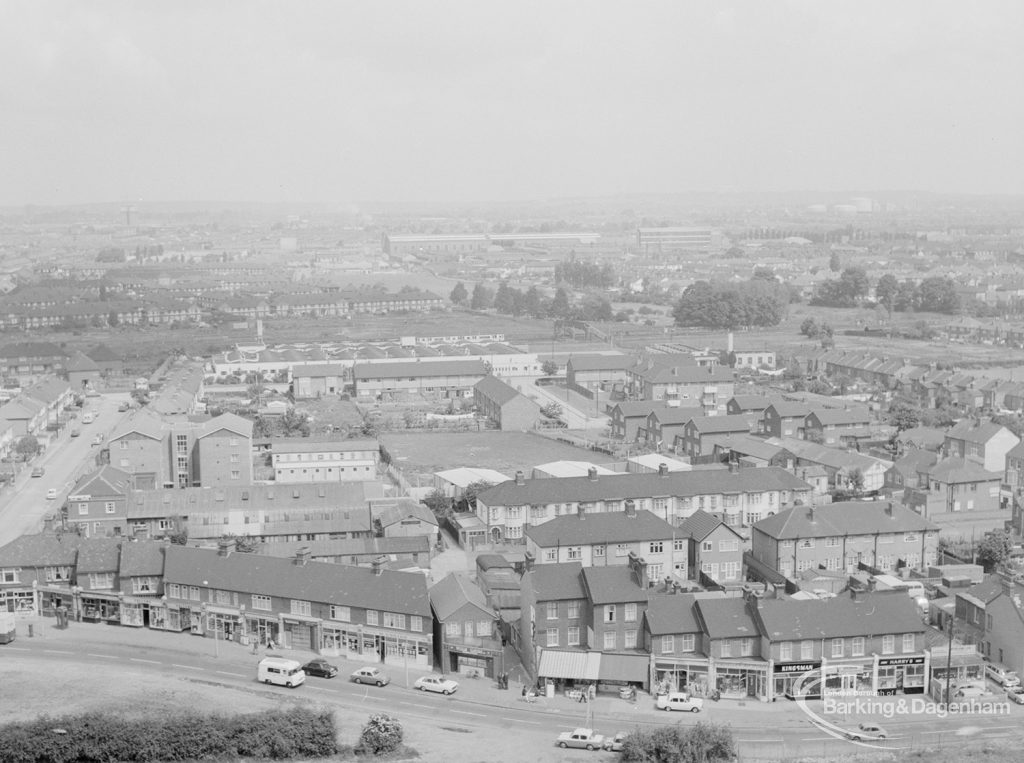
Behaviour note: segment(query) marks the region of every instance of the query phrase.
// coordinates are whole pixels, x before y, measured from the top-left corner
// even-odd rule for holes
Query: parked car
[[[458,683],[443,676],[424,676],[414,681],[413,688],[423,691],[430,691],[450,695],[456,691],[458,687]]]
[[[31,477],[35,478],[38,477],[42,477],[45,473],[45,467],[34,467],[31,473]]]
[[[1024,704],[1024,686],[1017,685],[1008,688],[1006,693],[1009,700],[1017,704]]]
[[[316,658],[302,666],[303,671],[309,676],[317,676],[327,678],[332,678],[338,675],[338,668],[324,659],[320,658]]]
[[[75,428],[70,430],[70,435],[72,438],[79,437],[81,433],[79,429]]]
[[[577,748],[591,750],[599,750],[604,748],[604,739],[603,735],[597,734],[591,729],[585,728],[578,728],[574,730],[563,732],[558,736],[557,741],[558,746],[562,748]]]
[[[1016,672],[1009,670],[1002,666],[994,663],[986,663],[985,670],[986,677],[993,681],[998,685],[1004,688],[1008,688],[1012,686],[1019,686],[1021,682]]]
[[[616,752],[621,752],[623,748],[623,745],[628,735],[626,732],[618,732],[613,738],[606,738],[604,748],[606,750]]]
[[[47,490],[46,499],[56,499],[58,494],[57,489],[55,488],[51,488]]]
[[[658,695],[656,702],[656,708],[668,711],[700,712],[703,706],[703,698],[694,697],[684,692],[677,692],[664,695]]]
[[[860,723],[856,729],[846,732],[847,738],[855,741],[859,741],[875,739],[886,739],[888,735],[887,731],[882,727],[873,723]]]
[[[381,687],[390,682],[390,676],[377,667],[365,667],[357,670],[351,674],[351,680],[361,684],[372,684]]]
[[[104,440],[104,436],[102,434],[98,434],[93,437],[92,444],[94,445],[98,445],[102,444]]]
[[[118,407],[117,411],[120,412],[127,412],[129,409],[129,405],[126,403],[121,403]]]
[[[953,697],[959,699],[984,696],[989,693],[987,688],[983,686],[975,684],[963,684],[965,685],[958,686],[954,692]]]

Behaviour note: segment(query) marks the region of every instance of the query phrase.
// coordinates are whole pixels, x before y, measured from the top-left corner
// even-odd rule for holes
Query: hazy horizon
[[[1024,53],[1017,40],[1024,26],[1024,6],[1018,3],[901,2],[643,3],[308,2],[292,4],[230,0],[218,3],[12,2],[0,4],[0,92],[4,106],[0,206],[54,206],[125,202],[336,204],[506,203],[643,195],[742,193],[927,193],[996,196],[1023,194],[1024,100],[1016,97]]]

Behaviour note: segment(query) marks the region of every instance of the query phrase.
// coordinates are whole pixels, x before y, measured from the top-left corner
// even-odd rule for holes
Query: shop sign
[[[491,650],[469,647],[453,644],[448,644],[450,651],[473,656],[488,657],[492,657],[496,654],[496,650]]]
[[[799,662],[774,663],[774,673],[778,674],[795,673],[802,673],[821,668],[821,661]]]
[[[914,657],[880,658],[878,661],[878,666],[890,666],[913,665],[923,665],[925,661],[924,656],[916,656]]]

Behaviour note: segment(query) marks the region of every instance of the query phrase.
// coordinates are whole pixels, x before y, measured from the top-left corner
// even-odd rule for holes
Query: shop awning
[[[115,593],[103,593],[91,591],[83,591],[81,595],[82,600],[114,601],[118,601],[120,597]]]
[[[600,673],[601,654],[596,652],[586,652],[578,651],[574,652],[544,649],[541,654],[538,671],[539,677],[595,681],[599,679]]]
[[[650,657],[645,655],[609,654],[602,654],[600,665],[600,680],[605,681],[617,681],[646,683],[649,676]]]
[[[237,617],[240,615],[240,611],[234,608],[211,605],[206,605],[206,612],[212,614],[217,614]]]

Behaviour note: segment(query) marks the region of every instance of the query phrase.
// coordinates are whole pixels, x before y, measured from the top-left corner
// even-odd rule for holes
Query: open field
[[[428,433],[383,433],[380,437],[382,443],[391,455],[395,464],[405,471],[417,471],[425,473],[465,466],[495,469],[511,477],[524,467],[558,460],[608,460],[602,455],[530,433],[502,432]]]

